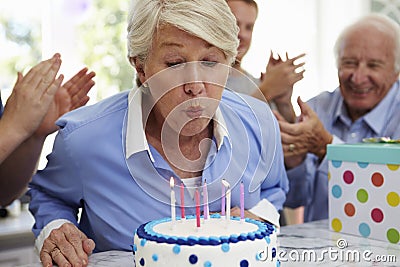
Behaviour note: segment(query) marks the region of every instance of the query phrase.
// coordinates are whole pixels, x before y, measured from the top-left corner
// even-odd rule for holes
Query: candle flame
[[[174,186],[174,179],[171,175],[170,182],[170,184],[171,190]]]

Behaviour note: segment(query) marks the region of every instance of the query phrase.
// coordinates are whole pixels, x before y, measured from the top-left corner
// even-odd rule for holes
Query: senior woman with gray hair
[[[231,186],[233,207],[240,204],[239,183],[244,182],[246,216],[261,219],[268,219],[267,200],[281,210],[288,188],[277,122],[266,104],[253,98],[224,90],[229,68],[235,57],[238,44],[236,21],[224,0],[141,0],[132,7],[128,28],[128,56],[142,86],[113,96],[96,104],[68,114],[58,121],[60,130],[46,168],[35,175],[31,184],[30,194],[32,198],[30,209],[36,220],[33,230],[37,237],[36,244],[43,266],[49,266],[54,262],[60,266],[70,263],[74,266],[86,266],[89,253],[110,250],[130,250],[135,229],[142,224],[150,220],[171,216],[170,187],[178,194],[180,186],[184,188],[184,207],[187,214],[195,214],[194,191],[207,181],[210,212],[221,212],[221,182],[224,178]],[[78,221],[78,209],[83,210]],[[174,205],[181,205],[180,200]]]

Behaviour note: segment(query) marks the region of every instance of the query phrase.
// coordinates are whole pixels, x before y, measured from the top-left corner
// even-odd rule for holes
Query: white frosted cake
[[[149,222],[140,226],[135,232],[133,250],[135,257],[136,266],[174,266],[178,267],[197,266],[211,267],[236,266],[242,267],[251,266],[279,266],[280,262],[277,258],[277,235],[275,226],[271,224],[258,221],[246,218],[242,222],[239,217],[232,217],[229,221],[217,214],[213,214],[207,221],[201,220],[201,227],[196,227],[196,216],[188,216],[183,220],[178,220],[172,223],[170,218],[161,219]]]

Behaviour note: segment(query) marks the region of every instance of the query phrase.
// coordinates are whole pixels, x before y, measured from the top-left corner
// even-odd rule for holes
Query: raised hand
[[[49,108],[44,119],[35,134],[38,135],[46,135],[50,134],[54,132],[58,129],[55,122],[58,118],[67,112],[82,106],[86,104],[89,100],[89,96],[86,96],[95,83],[92,79],[95,75],[94,71],[88,73],[88,68],[83,68],[78,72],[58,90],[55,96],[52,104]]]
[[[13,137],[22,140],[32,135],[34,131],[38,128],[53,101],[54,96],[60,87],[64,76],[60,75],[56,80],[57,71],[58,72],[61,65],[60,54],[56,54],[50,59],[43,61],[34,67],[24,76],[20,73],[18,73],[17,81],[10,96],[7,101],[1,121],[2,125],[7,125],[7,130],[12,131],[15,136]]]
[[[302,62],[295,65],[295,61],[305,56],[304,53],[290,59],[287,52],[286,55],[286,60],[283,60],[278,54],[278,59],[274,58],[271,50],[270,58],[268,64],[266,68],[266,74],[262,74],[262,82],[260,86],[260,89],[266,98],[268,100],[272,100],[276,103],[283,101],[290,101],[292,95],[293,85],[297,82],[303,79],[305,70],[298,70],[306,63]]]

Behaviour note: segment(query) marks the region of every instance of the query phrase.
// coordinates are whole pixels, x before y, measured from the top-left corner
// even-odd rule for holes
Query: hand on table
[[[92,252],[95,247],[95,242],[91,239],[87,238],[85,234],[74,225],[70,223],[65,223],[60,228],[52,230],[48,238],[45,239],[43,246],[40,252],[40,259],[44,267],[53,266],[53,262],[60,266],[88,266],[88,257]]]

